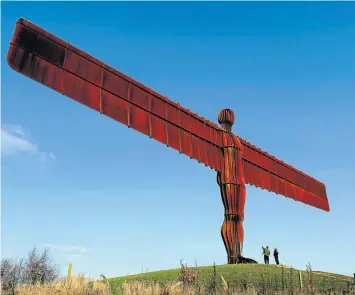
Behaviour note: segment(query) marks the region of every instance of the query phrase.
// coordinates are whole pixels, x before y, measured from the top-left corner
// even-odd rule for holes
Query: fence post
[[[303,289],[302,274],[300,270],[299,272],[299,277],[300,289]]]
[[[72,270],[72,264],[69,264],[68,269],[67,279],[69,280],[71,278]]]

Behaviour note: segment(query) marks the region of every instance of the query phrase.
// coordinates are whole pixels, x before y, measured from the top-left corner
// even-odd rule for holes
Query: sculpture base
[[[242,256],[238,256],[238,258],[236,264],[257,264],[259,263],[254,260],[250,258],[247,258]]]

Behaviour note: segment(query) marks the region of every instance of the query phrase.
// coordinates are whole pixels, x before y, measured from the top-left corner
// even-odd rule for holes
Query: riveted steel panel
[[[222,150],[219,148],[215,146],[211,146],[213,147],[208,150],[209,158],[209,162],[212,162],[212,168],[213,166],[216,171],[221,171],[222,167],[222,161],[223,157]]]
[[[161,100],[155,96],[153,95],[151,102],[151,107],[150,111],[154,114],[158,116],[163,119],[166,119],[167,115],[167,103],[166,105],[165,101]]]
[[[199,145],[198,147],[199,142],[196,136],[195,136],[191,134],[190,141],[191,139],[191,144],[192,158],[193,158],[200,162],[199,151]]]
[[[129,91],[129,95],[128,100],[135,105],[136,105],[143,109],[144,110],[149,110],[149,109],[151,97],[150,93],[147,92],[142,89],[143,88],[137,87],[131,87]]]
[[[102,90],[101,94],[102,96],[102,110],[104,114],[113,119],[125,125],[128,125],[128,102],[106,91]]]
[[[72,51],[68,50],[66,52],[65,64],[64,67],[68,72],[72,73],[81,78],[96,85],[101,85],[102,76],[103,68],[96,64],[92,62],[88,62],[86,58]]]
[[[129,109],[129,125],[134,129],[148,136],[150,135],[149,122],[149,113],[138,107],[131,105],[130,105],[128,111]]]
[[[128,81],[124,79],[119,77],[113,73],[105,69],[104,68],[103,75],[102,84],[102,88],[121,98],[127,99],[127,98],[129,83]]]
[[[269,173],[263,173],[260,175],[261,181],[261,188],[265,189],[270,191],[271,187],[271,174]],[[262,169],[257,169],[260,170]]]
[[[159,118],[159,117],[153,115],[152,114],[150,118],[151,130],[151,137],[155,139],[164,144],[168,143],[167,142],[166,122],[165,120]]]
[[[180,122],[179,109],[176,107],[171,105],[167,105],[167,120],[173,124],[177,126],[179,126]]]
[[[284,179],[278,178],[278,194],[285,196],[286,196],[285,182],[282,180]]]
[[[198,148],[199,160],[201,163],[205,163],[205,165],[212,166],[209,163],[209,159],[207,158],[207,154],[208,146],[210,145],[206,145],[206,141],[204,140],[199,139]]]
[[[173,148],[178,151],[180,151],[180,134],[179,129],[178,129],[173,125],[172,124],[167,122],[166,124],[167,126],[167,144],[168,146]]]
[[[181,137],[182,153],[186,154],[187,155],[192,158],[192,154],[190,133],[189,133],[185,131],[181,131]]]

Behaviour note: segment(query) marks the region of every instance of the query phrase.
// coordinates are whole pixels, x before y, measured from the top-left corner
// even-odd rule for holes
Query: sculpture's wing
[[[246,141],[240,138],[244,150],[243,157],[244,175],[246,183],[250,184],[304,203],[328,212],[330,210],[326,192],[326,189],[324,184],[270,155]]]
[[[216,125],[182,107],[127,76],[101,62],[84,52],[27,21],[20,19],[17,23],[8,54],[7,59],[8,64],[16,71],[117,121],[163,143],[217,171],[221,170],[222,151],[220,147],[222,140],[222,130]],[[329,208],[324,185],[299,171],[257,149],[242,139],[244,150],[244,166],[246,182],[319,208],[329,212]]]
[[[163,143],[219,172],[221,165],[221,129],[216,125],[202,118],[116,70],[29,22],[21,18],[17,23],[8,54],[7,59],[8,64],[16,71],[117,121]]]

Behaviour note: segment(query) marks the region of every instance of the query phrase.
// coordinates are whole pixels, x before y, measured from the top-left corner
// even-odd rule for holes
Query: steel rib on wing
[[[325,211],[330,211],[326,192],[325,185],[313,178],[270,155],[246,141],[240,138],[243,148],[243,165],[245,181],[249,184],[287,197],[303,203],[307,204]]]
[[[21,19],[17,22],[7,59],[8,64],[16,71],[99,112],[117,121],[165,144],[186,155],[218,171],[221,169],[221,129],[216,125],[194,114],[143,85],[64,41],[25,20]]]

